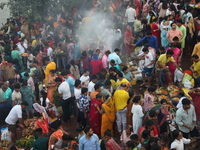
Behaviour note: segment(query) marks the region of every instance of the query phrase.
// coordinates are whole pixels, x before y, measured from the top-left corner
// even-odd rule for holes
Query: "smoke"
[[[95,11],[85,11],[84,13],[84,17],[82,20],[82,22],[78,31],[77,32],[77,36],[79,37],[80,41],[84,48],[85,51],[88,48],[93,50],[98,48],[102,50],[101,47],[102,47],[102,43],[106,48],[106,50],[110,50],[111,52],[115,49],[113,48],[118,48],[120,47],[116,47],[118,42],[121,37],[121,32],[116,26],[114,21],[113,23],[113,19],[115,14],[107,10],[102,11],[101,9],[96,8]],[[88,47],[88,45],[93,45],[92,47]]]

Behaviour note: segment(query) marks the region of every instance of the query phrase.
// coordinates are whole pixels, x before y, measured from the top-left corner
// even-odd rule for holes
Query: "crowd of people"
[[[11,150],[17,149],[15,141],[22,137],[21,131],[27,128],[26,119],[34,118],[34,123],[30,124],[36,139],[33,144],[33,150],[134,150],[184,150],[185,145],[192,150],[199,146],[200,112],[199,108],[200,90],[200,26],[199,5],[189,0],[182,1],[176,0],[171,1],[161,0],[145,0],[141,1],[137,0],[110,0],[105,2],[101,0],[94,0],[89,7],[89,13],[82,13],[75,7],[68,10],[59,9],[58,12],[50,13],[48,17],[40,21],[27,18],[22,15],[9,18],[1,30],[0,39],[0,53],[1,57],[0,76],[0,111],[11,133]],[[175,72],[183,72],[180,66],[188,62],[181,62],[183,54],[194,63],[188,69],[194,80],[194,87],[187,93],[193,100],[189,100],[183,91],[178,92],[179,101],[173,103],[163,98],[156,104],[154,95],[157,88],[174,85]],[[130,57],[136,47],[140,47],[142,53],[135,59],[144,61],[141,65],[142,85],[135,85],[135,77],[131,72],[130,63],[122,61],[122,55]],[[86,26],[90,27],[93,22],[91,18],[97,14],[104,14],[105,18],[104,22],[112,22],[113,26],[104,24],[105,32],[100,35],[96,34],[85,36],[79,34]],[[65,129],[70,123],[73,118],[77,119],[76,139]],[[143,95],[139,95],[133,89],[140,86],[143,91]],[[96,29],[92,26],[91,30]]]

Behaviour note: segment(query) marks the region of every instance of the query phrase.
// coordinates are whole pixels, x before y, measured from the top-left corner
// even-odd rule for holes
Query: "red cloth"
[[[95,134],[99,135],[102,133],[100,132],[101,126],[101,115],[97,109],[97,105],[101,110],[101,104],[102,106],[101,102],[94,98],[95,99],[92,99],[90,106],[90,126],[94,132]]]
[[[84,69],[88,69],[89,67],[89,58],[87,57],[86,56],[83,60],[83,67]]]
[[[40,121],[36,120],[36,123],[39,128],[42,128],[42,134],[47,133],[49,132],[48,119],[46,118],[45,120],[43,117],[43,122],[38,122]]]
[[[156,37],[158,41],[158,47],[162,46],[161,45],[161,34],[160,29],[159,31],[155,31],[155,32],[153,31],[159,29],[159,28],[157,24],[153,23],[152,25],[151,32],[152,30],[152,35],[156,36]]]
[[[91,60],[90,63],[91,68],[92,72],[92,75],[96,75],[97,73],[101,72],[101,70],[103,67],[103,65],[101,60]]]
[[[152,128],[150,132],[150,135],[153,137],[157,137],[158,136],[158,132],[155,126],[152,126]],[[138,135],[142,136],[143,131],[145,130],[145,126],[141,127],[138,131]]]
[[[20,42],[20,39],[14,39],[13,43],[14,41],[14,45],[15,45]]]
[[[196,93],[190,93],[189,95],[192,97],[193,101],[196,114],[197,121],[200,121],[200,108],[199,110],[200,106],[200,95],[199,95]]]
[[[121,148],[112,138],[109,140],[108,141],[106,144],[106,150],[121,150]]]
[[[124,44],[125,52],[126,54],[130,54],[132,52],[133,48],[134,47],[129,44],[132,44],[132,39],[133,41],[132,36],[133,38],[132,33],[132,32],[129,28],[131,27],[126,27],[126,30],[124,34]]]

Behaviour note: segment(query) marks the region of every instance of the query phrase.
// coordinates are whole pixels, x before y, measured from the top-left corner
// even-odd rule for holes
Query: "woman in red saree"
[[[102,96],[101,94],[97,94],[96,96],[97,97],[91,100],[90,111],[90,120],[89,122],[90,126],[94,132],[95,134],[100,135],[101,133],[100,128],[101,130],[101,104],[102,106],[101,102]]]
[[[158,41],[158,47],[162,46],[161,45],[161,35],[159,34],[161,34],[158,20],[156,17],[154,20],[153,18],[152,28],[151,26],[152,35],[156,36],[156,37]]]
[[[36,120],[33,127],[33,130],[35,130],[39,128],[42,128],[42,134],[48,133],[49,132],[48,119],[43,112],[42,115],[38,112],[37,112],[35,113],[34,114],[34,118],[36,118]]]
[[[129,54],[128,55],[132,52],[133,48],[132,44],[131,46],[133,39],[132,31],[130,26],[128,26],[127,25],[126,30],[124,34],[124,44],[125,54]]]
[[[140,0],[135,0],[134,3],[136,12],[136,16],[140,15],[139,14],[139,10],[142,10],[142,7],[140,3]]]
[[[171,50],[175,53],[171,56],[174,58],[176,64],[180,63],[179,62],[179,58],[181,53],[181,50],[179,48],[178,49],[174,43],[172,43],[170,48],[166,49],[168,50],[166,51]],[[172,62],[168,62],[167,65],[168,67],[169,65],[169,70],[171,74],[172,80],[173,82],[174,77],[174,73],[176,69],[176,65],[175,67],[174,64]]]

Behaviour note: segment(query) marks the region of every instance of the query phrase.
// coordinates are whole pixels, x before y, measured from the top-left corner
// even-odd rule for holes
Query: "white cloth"
[[[150,51],[148,54],[145,54],[145,57],[144,66],[150,65],[148,64],[152,63],[150,62],[154,60],[153,56]],[[147,67],[148,68],[153,68],[154,64],[153,62],[153,64]]]
[[[142,111],[142,107],[139,105],[137,105],[133,104],[132,107],[131,111],[133,115],[132,117],[133,129],[134,134],[138,134],[139,127],[140,129],[142,126],[142,118],[144,115]]]
[[[93,84],[92,80],[90,83],[89,81],[88,88],[88,92],[94,92],[96,90],[94,88],[95,84],[94,82]]]
[[[11,110],[5,120],[6,123],[11,125],[15,125],[19,118],[22,118],[22,109],[21,105],[15,105]]]
[[[74,91],[74,93],[76,100],[79,100],[81,95],[81,88],[79,89],[75,88]],[[79,102],[77,102],[77,106],[79,109]]]
[[[127,123],[126,116],[127,108],[126,108],[122,110],[118,110],[116,113],[116,120],[118,131],[119,132],[121,132],[125,130],[126,128],[126,121]]]
[[[171,146],[170,150],[171,149],[175,148],[177,150],[184,150],[184,144],[188,144],[192,141],[189,139],[182,138],[182,140],[181,138],[179,142],[176,138],[172,143]]]
[[[67,82],[63,82],[59,85],[58,90],[59,91],[57,92],[62,93],[62,99],[65,100],[71,97],[71,94],[69,84]]]
[[[33,62],[34,58],[33,54],[30,54],[27,59],[28,59],[27,62],[27,68],[30,68],[30,66]],[[31,62],[29,62],[30,59]]]
[[[134,22],[136,17],[136,12],[134,8],[131,7],[127,9],[126,8],[125,17],[127,17],[128,22]]]
[[[23,45],[23,47],[20,42],[16,44],[20,53],[25,53],[25,48],[28,48],[27,44],[24,42]]]
[[[91,77],[87,76],[82,75],[80,78],[81,84],[85,83],[84,84],[85,86],[83,87],[87,87],[89,83],[90,79],[90,78]]]
[[[53,50],[50,46],[47,50],[47,56],[49,57],[50,61],[53,61]]]
[[[185,73],[181,72],[177,67],[174,73],[174,82],[179,81],[177,82],[181,82],[182,78],[183,79],[184,74]]]
[[[13,91],[12,96],[12,101],[13,101],[17,102],[14,104],[19,105],[20,105],[22,100],[22,96],[20,91],[18,92],[17,93],[14,89]]]
[[[50,102],[48,98],[46,98],[46,103],[45,101],[46,104],[46,108],[45,106],[46,110],[49,106],[49,102]],[[43,98],[41,96],[40,100],[42,106],[43,103]]]
[[[178,104],[177,104],[176,108],[178,108],[182,107],[182,100],[187,97],[181,97],[179,100]]]

